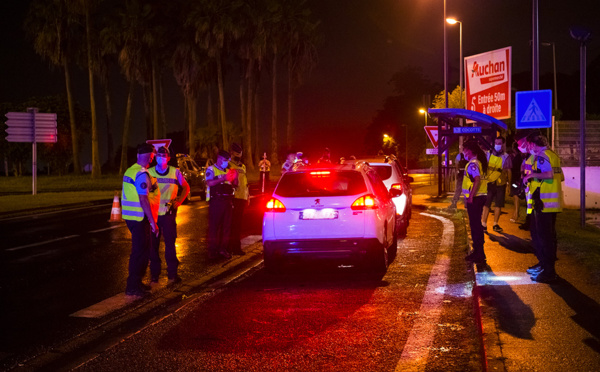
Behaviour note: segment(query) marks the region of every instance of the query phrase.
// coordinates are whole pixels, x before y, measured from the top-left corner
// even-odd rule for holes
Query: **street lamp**
[[[558,111],[557,100],[557,79],[556,68],[555,47],[555,43],[553,42],[542,42],[541,44],[544,46],[552,46],[553,59],[553,63],[554,83],[554,93],[553,91],[554,97],[554,109]]]
[[[463,57],[462,34],[462,27],[463,23],[453,18],[446,18],[446,23],[453,25],[459,22],[459,38],[460,56],[459,71],[460,69],[459,76],[460,98],[460,108],[464,108],[463,97]],[[459,146],[462,147],[463,139],[462,135],[459,138]],[[463,126],[463,120],[461,117],[460,121],[460,125]]]

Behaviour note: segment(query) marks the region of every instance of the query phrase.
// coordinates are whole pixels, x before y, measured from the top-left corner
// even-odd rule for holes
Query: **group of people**
[[[156,150],[152,144],[142,144],[137,151],[137,162],[126,170],[123,178],[122,195],[122,215],[132,236],[132,245],[128,267],[128,275],[125,293],[129,296],[142,297],[150,290],[152,285],[158,283],[162,264],[159,253],[160,237],[164,240],[168,284],[181,283],[181,278],[177,275],[179,263],[176,253],[175,243],[177,235],[176,217],[178,208],[187,197],[190,190],[189,185],[178,168],[169,165],[170,155],[169,149],[163,146]],[[216,163],[208,167],[205,173],[207,189],[206,197],[209,202],[209,225],[208,242],[209,258],[215,260],[231,258],[231,254],[240,255],[245,254],[241,247],[241,228],[244,210],[249,200],[249,192],[245,166],[242,162],[242,147],[234,142],[229,152],[222,150],[218,153]],[[150,286],[141,282],[149,265],[150,269]],[[155,156],[157,165],[150,168]]]
[[[484,251],[484,234],[487,229],[487,220],[492,202],[495,202],[493,231],[503,232],[498,223],[501,209],[504,205],[508,180],[511,180],[511,194],[515,199],[515,209],[519,209],[519,197],[523,189],[527,203],[527,209],[534,252],[538,260],[536,264],[526,270],[533,281],[547,283],[557,279],[555,268],[557,246],[556,231],[556,216],[561,210],[562,193],[561,184],[564,179],[559,157],[549,148],[547,138],[537,130],[521,130],[515,135],[516,146],[522,157],[510,157],[505,151],[505,139],[501,137],[495,139],[495,149],[486,154],[475,140],[469,140],[463,144],[462,153],[466,162],[461,184],[470,225],[473,244],[473,251],[465,258],[475,263],[484,263],[486,259]],[[519,172],[515,173],[516,167],[512,161],[520,158],[524,159],[519,165]],[[518,210],[512,217],[513,222],[517,222]],[[457,206],[454,198],[451,207]]]

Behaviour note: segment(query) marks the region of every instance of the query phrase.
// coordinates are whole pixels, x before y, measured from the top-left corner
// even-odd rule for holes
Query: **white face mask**
[[[495,147],[494,147],[497,152],[501,152],[502,148],[502,145],[495,145]]]
[[[522,153],[527,153],[527,148],[525,147],[518,147],[518,150]]]

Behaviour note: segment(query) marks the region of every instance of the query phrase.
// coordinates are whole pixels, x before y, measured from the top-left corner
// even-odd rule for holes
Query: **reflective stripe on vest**
[[[553,179],[548,179],[540,180],[540,197],[543,203],[543,212],[562,212],[561,199],[562,191],[561,182],[565,179],[560,164],[560,159],[556,153],[549,149],[547,149],[543,154],[549,159],[553,172]],[[537,164],[536,162],[533,169],[537,169]]]
[[[503,160],[502,158],[492,154],[490,154],[488,165],[487,175],[486,179],[490,182],[495,182],[501,177],[502,173],[502,168]]]
[[[222,170],[217,167],[213,165],[212,165],[208,168],[212,169],[213,173],[213,179],[217,177],[218,176],[227,174],[227,170]],[[210,188],[207,183],[206,190],[206,201],[209,201],[210,199]]]
[[[473,184],[472,176],[469,173],[469,168],[471,163],[476,164],[479,170],[480,176],[479,187],[477,193],[474,197],[487,194],[487,180],[481,176],[483,174],[482,169],[481,163],[475,158],[469,161],[465,168],[465,175],[463,179],[462,188],[463,193],[465,197],[465,200],[469,198]]]
[[[161,175],[156,169],[156,167],[152,167],[149,172],[152,176],[156,178],[160,189],[160,205],[158,211],[158,215],[165,215],[168,211],[171,205],[166,205],[171,203],[177,196],[179,184],[177,177],[177,168],[169,165],[167,174]]]
[[[126,220],[142,221],[144,217],[144,213],[139,200],[139,196],[136,189],[135,180],[140,173],[147,173],[146,169],[136,163],[126,170],[123,178],[122,199],[122,218]]]
[[[533,210],[532,194],[537,188],[538,183],[534,184],[534,179],[530,179],[530,180],[526,186],[526,199],[527,209],[526,213],[531,214]],[[535,155],[530,155],[526,160],[523,169],[524,177],[532,173],[532,169],[535,158]],[[532,187],[536,187],[533,189],[532,191]]]

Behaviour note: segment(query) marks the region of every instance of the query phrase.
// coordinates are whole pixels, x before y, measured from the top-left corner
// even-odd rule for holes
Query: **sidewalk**
[[[474,267],[477,284],[474,293],[480,305],[482,329],[488,371],[600,371],[600,284],[591,280],[589,274],[573,257],[560,250],[560,239],[556,269],[560,279],[554,284],[542,284],[531,281],[525,270],[537,262],[532,250],[529,231],[520,230],[517,224],[508,221],[514,209],[512,205],[506,205],[498,223],[505,230],[501,233],[492,232],[493,213],[489,216],[485,245],[487,264]],[[428,186],[415,191],[413,203],[442,208],[449,206],[450,198],[434,198],[438,190]],[[461,200],[458,210],[465,209]]]

